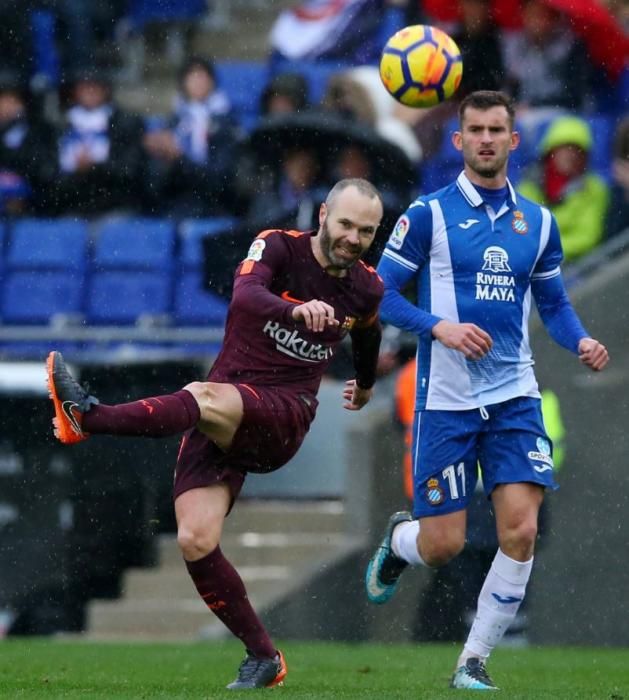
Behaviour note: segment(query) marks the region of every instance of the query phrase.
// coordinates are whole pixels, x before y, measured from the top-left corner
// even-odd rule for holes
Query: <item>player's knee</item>
[[[199,405],[201,422],[207,425],[226,427],[233,430],[240,419],[242,414],[242,400],[238,391],[233,385],[225,383],[207,382],[193,382],[184,387],[193,395]]]
[[[525,520],[504,529],[500,537],[500,546],[502,550],[506,555],[518,560],[525,560],[532,557],[538,532],[537,523],[533,520]]]
[[[209,383],[198,381],[190,383],[183,388],[190,393],[191,393],[199,405],[201,413],[203,413],[204,407],[209,403],[210,397],[208,390]]]
[[[196,560],[211,553],[219,544],[219,537],[211,530],[190,524],[181,523],[178,528],[177,537],[178,545],[182,553],[185,560],[190,561]]]
[[[457,537],[447,536],[424,540],[420,540],[420,555],[425,563],[431,567],[439,567],[445,565],[459,554],[464,549],[464,540]]]
[[[217,416],[216,410],[217,406],[217,396],[216,385],[211,382],[193,382],[184,387],[188,391],[194,396],[199,406],[201,421],[207,423],[215,423]]]

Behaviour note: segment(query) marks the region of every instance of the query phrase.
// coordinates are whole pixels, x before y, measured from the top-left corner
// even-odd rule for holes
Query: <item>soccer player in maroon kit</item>
[[[287,666],[250,604],[242,580],[219,547],[223,523],[241,489],[247,472],[266,473],[283,466],[298,450],[316,413],[318,387],[336,348],[348,332],[351,336],[355,377],[347,381],[343,391],[344,409],[359,410],[371,399],[381,335],[378,311],[384,285],[374,270],[360,260],[373,241],[383,213],[381,197],[373,185],[363,179],[345,179],[333,186],[319,212],[319,229],[315,232],[268,230],[259,234],[237,269],[222,348],[205,382],[193,382],[175,393],[112,406],[99,404],[69,373],[59,352],[53,351],[47,359],[48,384],[55,411],[55,435],[63,444],[78,442],[93,434],[105,434],[158,437],[184,432],[175,470],[174,494],[179,543],[189,573],[205,603],[246,647],[246,656],[230,689],[270,687],[282,683]]]

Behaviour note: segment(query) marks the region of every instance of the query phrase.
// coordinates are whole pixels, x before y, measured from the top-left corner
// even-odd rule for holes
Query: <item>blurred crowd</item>
[[[204,55],[184,55],[172,69],[177,91],[168,114],[132,114],[115,96],[126,66],[102,59],[132,31],[140,35],[151,22],[163,23],[167,34],[194,18],[206,20],[213,7],[205,1],[121,0],[93,3],[80,0],[1,0],[2,62],[0,72],[0,213],[1,217],[76,215],[89,218],[113,213],[174,218],[237,216],[248,230],[271,225],[309,228],[322,195],[341,177],[366,177],[384,191],[388,226],[416,194],[440,186],[439,176],[450,179],[448,148],[459,99],[475,89],[502,89],[517,102],[517,126],[524,142],[511,177],[525,195],[550,207],[560,224],[567,261],[575,260],[629,226],[629,2],[617,0],[459,0],[450,4],[431,0],[350,0],[326,3],[308,1],[278,14],[270,33],[264,85],[250,86],[255,103],[246,121],[231,98],[231,84],[221,84],[217,68],[221,61],[209,45]],[[399,105],[385,93],[376,70],[381,47],[393,30],[415,23],[437,24],[450,33],[463,52],[464,78],[455,98],[433,109],[413,110]],[[314,98],[310,78],[318,66],[328,69],[322,94]]]

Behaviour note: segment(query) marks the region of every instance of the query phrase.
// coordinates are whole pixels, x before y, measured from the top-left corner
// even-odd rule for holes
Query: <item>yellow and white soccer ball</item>
[[[460,50],[452,38],[443,31],[435,27],[426,25],[412,25],[398,31],[388,40],[382,52],[380,64],[380,76],[388,92],[397,100],[406,106],[423,108],[433,106],[451,97],[457,89],[462,78],[463,66]]]

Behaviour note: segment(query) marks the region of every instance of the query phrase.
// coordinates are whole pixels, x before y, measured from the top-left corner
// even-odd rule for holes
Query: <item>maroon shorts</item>
[[[227,484],[232,494],[232,501],[236,499],[241,489],[247,472],[264,473],[274,471],[288,462],[297,452],[314,418],[318,402],[312,394],[275,387],[253,387],[247,384],[235,384],[242,397],[244,410],[242,422],[228,451],[224,452],[209,438],[195,428],[187,432],[183,437],[177,461],[174,483],[174,499],[186,491],[222,482]]]

